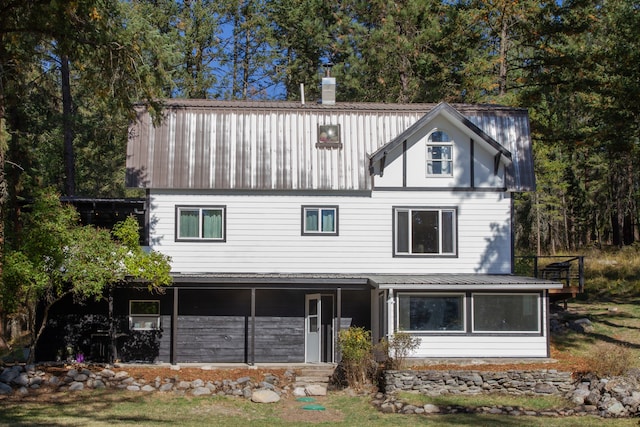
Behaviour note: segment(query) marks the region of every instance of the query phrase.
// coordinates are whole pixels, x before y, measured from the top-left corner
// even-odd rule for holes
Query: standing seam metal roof
[[[294,102],[252,101],[165,100],[162,120],[157,126],[144,106],[138,106],[137,119],[130,127],[127,154],[127,187],[170,189],[267,190],[309,190],[370,191],[372,186],[369,171],[369,156],[404,132],[439,104],[392,104],[372,103],[302,104]],[[452,108],[511,153],[513,164],[508,170],[507,187],[513,191],[534,190],[534,177],[527,110],[493,105],[450,104]],[[340,146],[318,146],[318,125],[340,125]]]

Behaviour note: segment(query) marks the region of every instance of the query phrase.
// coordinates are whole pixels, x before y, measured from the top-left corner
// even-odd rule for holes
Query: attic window
[[[426,170],[426,176],[453,176],[453,145],[449,135],[445,132],[439,130],[432,133],[429,136],[427,143]]]
[[[316,144],[316,148],[342,148],[341,137],[341,131],[339,123],[338,125],[318,125],[318,141]]]

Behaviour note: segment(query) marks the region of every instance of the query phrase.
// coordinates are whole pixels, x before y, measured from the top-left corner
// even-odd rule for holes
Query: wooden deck
[[[570,255],[568,256],[530,256],[516,257],[516,273],[523,275],[528,275],[533,277],[556,281],[563,283],[563,288],[559,289],[553,289],[549,291],[552,302],[563,301],[573,298],[584,292],[584,256],[578,255]]]

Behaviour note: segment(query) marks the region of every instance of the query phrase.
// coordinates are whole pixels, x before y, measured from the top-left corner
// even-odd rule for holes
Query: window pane
[[[499,332],[535,332],[539,331],[539,311],[538,296],[533,294],[517,295],[473,294],[474,324],[474,331]]]
[[[159,309],[159,301],[131,301],[130,310],[132,315],[153,314],[159,314],[160,310]]]
[[[179,212],[179,238],[199,238],[199,229],[198,225],[199,221],[199,210],[189,210],[181,209]]]
[[[454,253],[454,212],[450,211],[442,211],[442,253]]]
[[[408,240],[409,228],[408,230],[409,224],[408,217],[409,213],[406,211],[398,211],[397,214],[396,246],[397,253],[409,253],[409,247]]]
[[[221,209],[202,209],[202,218],[203,238],[212,239],[222,239],[223,221],[223,213]]]
[[[464,331],[464,326],[463,300],[463,295],[449,296],[404,295],[399,295],[399,329],[411,331]]]
[[[319,209],[305,209],[305,232],[315,232],[319,231]]]
[[[438,253],[439,251],[438,211],[412,211],[412,253]]]
[[[331,209],[332,210],[322,210],[322,231],[325,232],[335,232],[335,211]]]
[[[435,131],[430,135],[429,140],[431,142],[448,142],[451,140],[450,139],[447,133],[442,131]]]

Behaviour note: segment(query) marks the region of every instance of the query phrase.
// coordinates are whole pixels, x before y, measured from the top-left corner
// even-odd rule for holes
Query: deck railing
[[[575,255],[559,256],[515,256],[515,273],[521,275],[557,281],[564,283],[564,288],[576,288],[579,293],[584,292],[584,256]]]

